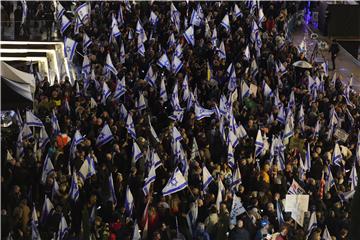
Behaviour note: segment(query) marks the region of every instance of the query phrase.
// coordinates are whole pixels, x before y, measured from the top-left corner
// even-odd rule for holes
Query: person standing
[[[229,239],[232,240],[250,240],[250,235],[248,231],[244,228],[244,224],[242,220],[239,219],[237,222],[236,226],[230,231]]]
[[[336,39],[334,39],[329,49],[329,52],[331,52],[331,57],[333,66],[333,70],[335,70],[336,69],[335,60],[337,56],[337,54],[339,51],[339,47],[337,42]]]

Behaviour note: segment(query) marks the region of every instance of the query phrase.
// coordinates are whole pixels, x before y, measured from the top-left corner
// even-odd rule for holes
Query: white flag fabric
[[[190,22],[191,25],[200,26],[202,21],[201,20],[201,19],[198,13],[195,9],[193,9],[191,17]]]
[[[84,161],[81,167],[80,168],[79,172],[79,176],[84,183],[85,181],[85,180],[96,174],[95,166],[95,162],[93,158],[91,156],[87,156]]]
[[[178,168],[176,168],[172,176],[169,180],[165,187],[163,188],[162,193],[163,196],[167,196],[182,190],[188,186],[188,184],[181,172]]]
[[[243,14],[241,12],[237,4],[235,4],[234,7],[234,13],[233,14],[236,18],[241,17],[242,17]]]
[[[136,33],[139,34],[139,38],[142,43],[146,42],[147,41],[147,37],[144,29],[139,19],[137,22],[136,29]]]
[[[149,115],[148,118],[150,129],[150,131],[155,140],[159,143],[160,143],[160,141],[151,123],[151,120]]]
[[[110,198],[109,197],[110,201],[114,204],[115,207],[117,204],[117,200],[114,186],[112,174],[111,172],[108,180],[109,182]]]
[[[220,59],[226,60],[226,54],[224,42],[222,41],[220,44],[218,51],[218,55]]]
[[[157,78],[157,73],[154,72],[151,65],[150,65],[145,77],[145,79],[148,83],[150,86],[155,87],[156,87],[156,83],[155,82]]]
[[[249,97],[250,95],[250,89],[246,82],[243,79],[241,82],[241,96],[243,100],[245,97]]]
[[[77,175],[74,170],[72,177],[71,184],[70,188],[69,193],[71,199],[75,202],[78,200],[80,193],[78,184]]]
[[[66,57],[70,60],[68,61],[72,61],[75,54],[75,51],[77,47],[78,43],[75,41],[69,38],[65,38],[64,43],[64,51],[65,57]]]
[[[324,231],[322,235],[322,240],[330,240],[334,239],[332,238],[326,225],[325,224],[325,228]]]
[[[86,33],[84,31],[83,36],[83,46],[84,48],[88,48],[92,43],[92,41]]]
[[[62,35],[63,35],[66,30],[71,24],[70,20],[64,15],[62,15],[61,20],[61,26],[60,31]]]
[[[78,16],[82,23],[86,24],[89,20],[90,15],[89,12],[89,7],[88,3],[84,3],[78,7],[75,11],[75,12]]]
[[[111,32],[111,37],[116,38],[120,36],[121,34],[120,29],[119,31],[117,20],[116,21],[114,14],[112,17]]]
[[[140,231],[137,221],[136,223],[136,219],[135,221],[134,228],[132,236],[132,240],[140,240],[141,238]]]
[[[135,104],[135,109],[139,111],[146,109],[146,102],[144,96],[142,92],[139,92],[139,97]]]
[[[27,111],[26,112],[26,122],[27,126],[42,127],[44,126],[41,120],[37,117],[29,110]]]
[[[263,153],[264,149],[264,142],[261,132],[261,131],[259,128],[257,135],[255,143],[255,157],[257,157],[261,155]]]
[[[181,43],[178,43],[175,50],[174,55],[175,56],[179,58],[180,59],[181,59],[183,55],[182,51],[183,52]]]
[[[147,196],[149,194],[151,182],[152,184],[155,181],[156,177],[156,171],[155,164],[152,164],[152,165],[146,178],[144,184],[143,191],[145,196]]]
[[[123,65],[124,64],[126,60],[126,56],[125,49],[123,41],[120,48],[120,55],[119,53],[120,61]]]
[[[207,117],[209,117],[215,112],[212,110],[206,109],[201,106],[197,103],[195,105],[195,112],[196,120],[200,120]]]
[[[159,19],[157,15],[156,15],[152,10],[149,18],[149,21],[153,26],[157,24]]]
[[[54,207],[52,203],[49,198],[45,195],[45,200],[43,204],[41,216],[40,219],[40,221],[43,225],[47,219],[47,217],[51,214],[54,209]]]
[[[352,184],[351,185],[350,190],[353,191],[355,191],[355,189],[358,183],[358,178],[356,169],[355,164],[354,162],[354,164],[351,171],[350,176],[348,181]]]
[[[242,183],[240,169],[239,171],[239,167],[237,167],[234,173],[233,173],[231,185],[231,189],[235,189],[235,191],[237,190],[238,186]]]
[[[114,139],[113,135],[108,124],[105,124],[98,137],[97,136],[96,144],[97,146],[101,146],[109,142]]]
[[[169,71],[171,71],[171,65],[169,60],[165,52],[160,58],[157,63],[161,68],[164,68],[168,70]]]
[[[222,20],[220,24],[229,32],[230,30],[230,23],[228,14],[226,14]]]
[[[120,82],[119,78],[117,81],[117,84],[113,98],[113,100],[117,100],[126,93],[125,79],[125,75]]]
[[[184,33],[183,35],[187,42],[189,44],[193,46],[195,46],[195,39],[194,30],[193,26],[190,26]]]
[[[57,234],[57,240],[62,240],[66,239],[66,237],[68,233],[69,230],[66,220],[62,214],[61,219],[59,224],[59,228]]]
[[[143,155],[138,145],[135,141],[134,139],[133,144],[132,151],[133,155],[132,162],[135,163],[140,159]]]
[[[134,205],[134,198],[129,187],[130,186],[127,186],[125,198],[125,203],[124,205],[127,216],[132,216],[132,213]]]
[[[137,137],[136,136],[135,127],[132,116],[129,112],[127,117],[126,124],[127,131],[134,140],[136,140]]]
[[[342,160],[343,160],[342,154],[340,150],[339,144],[337,143],[336,143],[333,151],[332,160],[332,164],[335,165],[340,166],[342,164]]]
[[[60,20],[61,18],[64,14],[66,10],[64,8],[59,1],[58,3],[57,1],[56,12],[56,16],[57,20]]]
[[[42,173],[41,180],[42,184],[45,184],[48,176],[50,174],[53,172],[54,172],[54,167],[48,154],[47,154],[44,161]]]
[[[241,200],[234,192],[233,194],[233,200],[230,215],[230,224],[235,225],[236,225],[236,220],[237,216],[241,215],[243,213],[247,211],[245,209],[241,202]]]
[[[235,167],[234,151],[232,145],[232,144],[228,144],[228,150],[227,159],[227,163],[233,170]]]
[[[311,167],[311,154],[310,149],[310,145],[308,142],[307,149],[305,157],[305,161],[304,166],[305,171],[310,171]]]
[[[176,74],[180,71],[183,66],[183,64],[181,60],[176,56],[174,56],[171,67],[173,73]]]
[[[214,180],[208,169],[207,169],[205,165],[204,164],[202,171],[203,172],[202,179],[203,187],[203,191],[206,192],[206,190],[211,182],[214,181]]]
[[[111,59],[110,55],[108,52],[106,59],[105,68],[109,71],[113,73],[115,75],[119,74],[118,73],[118,72],[114,66]]]
[[[73,138],[70,148],[70,157],[75,158],[75,156],[76,146],[85,140],[85,137],[81,135],[81,134],[79,130],[76,130],[76,131]]]
[[[313,230],[317,227],[317,224],[316,211],[315,211],[311,213],[309,224],[308,226],[306,239],[308,239],[308,238]]]

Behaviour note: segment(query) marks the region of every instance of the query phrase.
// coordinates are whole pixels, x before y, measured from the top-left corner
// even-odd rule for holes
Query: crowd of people
[[[359,95],[353,90],[351,80],[346,84],[335,71],[329,71],[326,63],[310,62],[310,67],[303,65],[294,66],[294,62],[307,63],[304,50],[292,43],[287,24],[290,17],[305,6],[300,2],[126,2],[61,2],[51,7],[64,41],[66,55],[76,71],[76,80],[65,76],[50,86],[48,79],[37,79],[34,108],[17,110],[11,133],[2,136],[2,197],[1,213],[2,237],[9,239],[200,239],[208,240],[227,239],[235,240],[260,239],[291,240],[350,239],[351,202],[357,183],[357,172],[360,162],[359,130],[360,120]],[[309,206],[301,221],[285,210],[286,196],[292,194],[309,195]]]

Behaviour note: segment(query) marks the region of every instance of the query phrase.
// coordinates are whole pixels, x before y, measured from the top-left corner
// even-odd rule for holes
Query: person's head
[[[244,224],[243,220],[239,219],[237,222],[236,226],[239,228],[241,228],[245,225]]]
[[[283,236],[287,236],[288,232],[288,227],[285,225],[281,227],[280,230],[280,234]]]

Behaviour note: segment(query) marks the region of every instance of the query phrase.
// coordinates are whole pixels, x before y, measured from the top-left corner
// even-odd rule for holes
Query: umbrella
[[[299,60],[301,61],[298,61],[294,63],[293,62],[293,66],[306,69],[311,69],[313,66],[309,63],[305,61]]]

